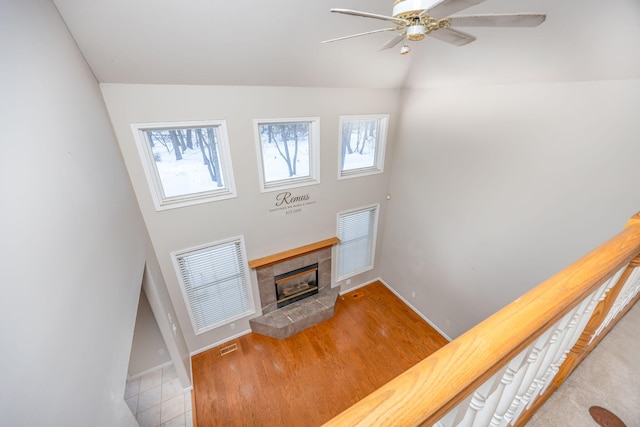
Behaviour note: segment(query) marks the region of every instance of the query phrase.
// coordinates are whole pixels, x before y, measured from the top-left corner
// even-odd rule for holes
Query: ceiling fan
[[[487,0],[395,0],[393,7],[392,16],[388,16],[348,9],[331,9],[331,12],[383,20],[392,22],[396,26],[326,40],[321,43],[328,43],[371,34],[392,31],[399,31],[400,33],[383,45],[380,50],[388,49],[404,41],[400,54],[406,54],[410,52],[408,41],[422,41],[426,35],[456,46],[466,45],[477,39],[473,36],[458,30],[453,27],[536,27],[545,21],[547,15],[538,13],[497,14],[484,14],[460,16],[449,16],[460,11],[481,3]]]

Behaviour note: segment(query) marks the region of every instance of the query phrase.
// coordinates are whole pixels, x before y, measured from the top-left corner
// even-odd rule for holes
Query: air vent
[[[223,356],[224,356],[238,349],[238,347],[236,343],[227,346],[220,349],[220,355]]]

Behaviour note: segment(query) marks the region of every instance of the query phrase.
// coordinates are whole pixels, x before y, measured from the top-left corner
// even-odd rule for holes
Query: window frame
[[[228,324],[245,317],[250,316],[256,313],[255,303],[253,293],[253,287],[251,282],[244,240],[244,236],[239,236],[233,237],[209,243],[172,252],[170,255],[172,260],[177,278],[191,323],[195,336]],[[248,305],[249,309],[241,313],[236,314],[221,321],[204,326],[198,327],[194,314],[192,305],[188,293],[187,288],[182,276],[179,258],[187,255],[200,253],[204,252],[208,249],[212,249],[239,244],[239,250],[237,250],[239,255],[238,264],[242,269],[241,273],[243,278]]]
[[[342,281],[373,269],[375,264],[375,257],[380,208],[380,203],[375,204],[339,212],[337,215],[337,229],[336,227],[337,237],[341,240],[336,246],[336,267],[335,269],[336,281]],[[340,222],[342,217],[358,213],[371,212],[369,211],[374,211],[374,224],[370,226],[371,234],[371,243],[369,247],[370,255],[370,263],[367,265],[357,270],[344,274],[340,271],[341,259],[341,248],[353,240],[345,241],[341,235],[341,226]]]
[[[285,118],[253,119],[254,135],[259,172],[260,186],[260,192],[263,193],[319,184],[320,182],[320,117],[302,117],[300,118]],[[260,133],[260,126],[271,124],[293,124],[296,123],[309,123],[309,136],[308,140],[309,148],[309,176],[305,177],[296,177],[267,182],[265,175],[264,157],[262,149],[262,143]]]
[[[384,173],[384,168],[385,156],[388,130],[389,114],[373,114],[371,115],[343,115],[339,116],[338,168],[338,180]],[[375,152],[374,165],[363,168],[344,170],[342,168],[343,161],[342,157],[343,153],[342,149],[343,145],[342,136],[344,123],[350,121],[363,121],[366,120],[378,120],[378,128]]]
[[[233,198],[237,197],[227,129],[225,120],[209,120],[205,121],[167,122],[131,124],[136,143],[156,211],[160,211]],[[203,129],[206,128],[216,128],[217,148],[220,164],[225,185],[218,189],[175,196],[166,196],[164,189],[147,136],[147,131],[166,130]]]

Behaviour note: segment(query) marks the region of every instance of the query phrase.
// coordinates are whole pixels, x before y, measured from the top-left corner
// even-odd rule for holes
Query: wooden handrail
[[[596,290],[617,272],[640,254],[640,212],[629,221],[624,230],[598,248],[536,287],[441,349],[329,421],[325,426],[371,426],[394,425],[411,426],[423,424],[432,425],[449,412],[507,363]]]
[[[626,226],[627,227],[629,227],[635,225],[640,224],[640,211],[630,218]]]

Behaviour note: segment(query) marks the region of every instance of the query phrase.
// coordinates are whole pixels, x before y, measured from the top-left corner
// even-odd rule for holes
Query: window
[[[194,329],[196,335],[254,313],[255,311],[248,273],[243,236],[218,242],[208,245],[171,253]]]
[[[379,204],[362,209],[354,210],[338,214],[338,237],[341,241],[337,246],[337,281],[342,280],[373,268],[378,214]]]
[[[298,119],[279,119],[255,120],[255,126],[258,160],[261,172],[261,191],[264,192],[315,184],[319,183],[319,118],[300,118]]]
[[[225,122],[221,121],[151,124],[140,124],[132,125],[151,191],[156,209],[161,210],[236,197]]]
[[[374,174],[383,172],[385,147],[387,134],[388,115],[369,115],[365,116],[341,116],[340,120],[339,169],[338,179]]]

